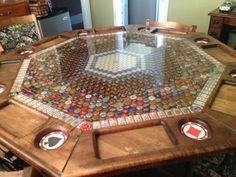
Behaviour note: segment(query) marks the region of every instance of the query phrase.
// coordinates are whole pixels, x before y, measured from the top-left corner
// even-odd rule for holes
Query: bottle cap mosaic
[[[84,36],[73,38],[52,47],[31,55],[24,61],[19,72],[11,91],[12,98],[19,102],[67,123],[85,130],[92,128],[97,128],[120,125],[153,119],[182,115],[201,111],[224,70],[224,66],[185,38],[172,37],[155,34],[132,33],[126,32]]]

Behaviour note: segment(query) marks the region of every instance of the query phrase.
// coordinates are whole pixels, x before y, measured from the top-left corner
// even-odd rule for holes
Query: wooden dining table
[[[53,37],[47,38],[27,46],[0,55],[0,143],[36,169],[43,172],[48,176],[57,177],[108,176],[191,159],[221,152],[235,151],[236,145],[236,52],[229,47],[204,33],[190,33],[164,29],[148,29],[136,26],[126,26],[119,29],[115,27],[103,30],[77,30],[65,32]]]

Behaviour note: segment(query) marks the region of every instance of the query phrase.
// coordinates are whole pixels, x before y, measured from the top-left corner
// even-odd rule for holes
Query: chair
[[[182,23],[168,21],[164,22],[150,21],[148,18],[145,23],[146,28],[155,27],[160,27],[160,29],[174,30],[184,32],[196,32],[197,27],[196,25],[192,25],[180,24]]]
[[[38,171],[35,170],[35,169],[30,166],[28,166],[25,162],[21,160],[13,154],[6,148],[2,145],[0,143],[0,177],[41,177],[41,176]]]
[[[14,171],[10,172],[6,172],[0,171],[0,176],[5,177],[42,177],[38,172],[31,167],[27,167],[22,170]]]
[[[8,52],[16,48],[22,47],[40,39],[41,39],[41,34],[39,30],[36,18],[34,15],[25,15],[27,16],[13,17],[9,18],[5,20],[0,21],[0,43],[5,52]]]
[[[109,32],[113,32],[126,31],[125,27],[123,26],[113,26],[115,27],[105,28],[100,28],[94,29],[94,30],[96,34],[100,34]]]

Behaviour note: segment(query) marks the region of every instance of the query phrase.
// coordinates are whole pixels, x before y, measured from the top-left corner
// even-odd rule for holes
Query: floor
[[[186,163],[182,163],[180,164],[176,164],[167,166],[152,168],[139,171],[135,172],[131,172],[126,174],[113,176],[111,177],[191,177],[188,175],[192,175],[188,172],[191,172],[186,167],[189,165]]]

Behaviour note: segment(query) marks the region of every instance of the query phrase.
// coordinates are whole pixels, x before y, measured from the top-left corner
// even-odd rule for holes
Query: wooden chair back
[[[26,167],[25,169],[17,171],[7,172],[0,171],[0,176],[5,177],[41,177],[41,175],[31,167]]]
[[[0,173],[0,177],[41,177],[41,176],[38,171],[36,171],[33,167],[29,166],[24,168],[25,169],[14,171],[10,171],[11,168],[7,167],[6,168],[6,169],[1,167],[3,166],[1,164],[0,167],[1,165]],[[14,156],[10,157],[9,155],[9,153],[10,151],[2,145],[0,143],[0,160],[5,159],[6,156],[8,156],[8,157],[7,159],[10,161],[12,160],[9,159],[14,158],[13,157],[15,158],[16,156],[11,153],[10,154],[11,154]],[[9,170],[5,171],[4,170],[8,169]],[[2,160],[0,163],[3,163]],[[5,166],[7,166],[6,163]]]
[[[13,49],[21,47],[25,45],[27,45],[42,38],[35,15],[25,15],[27,16],[13,17],[9,18],[5,20],[0,21],[0,43],[5,52],[7,52]]]
[[[123,26],[113,26],[115,27],[105,28],[100,28],[94,29],[94,30],[96,34],[100,34],[109,32],[113,32],[126,31],[125,27]]]
[[[149,21],[151,20],[147,19],[145,25],[147,28],[150,27],[159,27],[165,29],[170,29],[179,31],[188,32],[196,32],[197,26],[195,25],[188,25],[176,22],[167,21],[165,22]]]

